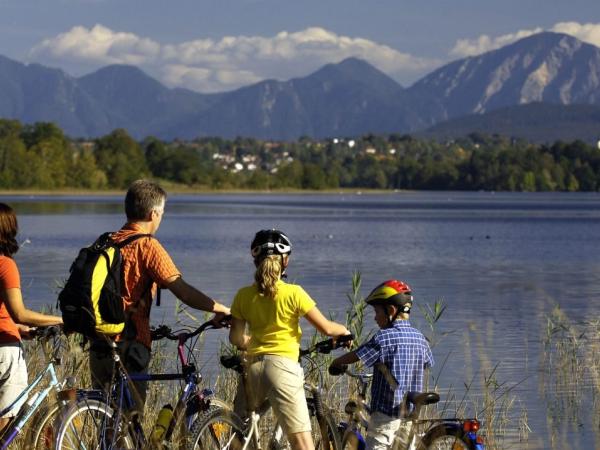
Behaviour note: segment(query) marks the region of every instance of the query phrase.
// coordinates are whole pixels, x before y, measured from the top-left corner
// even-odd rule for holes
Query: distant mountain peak
[[[351,57],[345,59],[338,63],[333,63],[327,64],[304,79],[319,80],[325,82],[340,83],[351,82],[370,86],[380,92],[386,92],[399,91],[403,89],[401,85],[390,77],[369,63],[361,59],[355,57]]]
[[[432,94],[440,100],[446,111],[445,118],[458,117],[465,114],[482,113],[506,106],[539,102],[563,104],[586,103],[600,103],[600,48],[583,42],[573,36],[551,32],[543,32],[522,39],[504,47],[479,55],[452,62],[438,69],[417,82],[411,89],[418,95]]]
[[[81,79],[102,78],[104,79],[125,77],[130,78],[134,77],[140,79],[150,80],[155,83],[160,84],[158,81],[146,74],[143,70],[136,66],[121,64],[113,64],[101,68],[91,73],[81,77]]]

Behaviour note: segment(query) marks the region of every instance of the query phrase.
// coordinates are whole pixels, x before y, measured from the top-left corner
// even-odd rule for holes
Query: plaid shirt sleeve
[[[426,351],[424,367],[426,368],[434,366],[434,360],[432,352],[428,344],[427,347],[427,351]]]
[[[370,367],[374,366],[380,359],[381,349],[379,343],[376,341],[375,336],[367,342],[362,345],[355,351],[358,358],[362,361],[365,366]]]

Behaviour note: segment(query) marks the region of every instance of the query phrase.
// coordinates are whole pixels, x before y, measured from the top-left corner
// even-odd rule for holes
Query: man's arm
[[[220,313],[226,315],[230,314],[230,308],[212,299],[205,294],[184,281],[181,276],[177,275],[165,280],[164,285],[167,288],[179,299],[190,307],[201,310],[216,313]]]

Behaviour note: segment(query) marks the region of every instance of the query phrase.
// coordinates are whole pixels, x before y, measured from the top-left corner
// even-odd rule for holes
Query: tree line
[[[122,128],[90,141],[69,139],[56,125],[49,123],[24,125],[17,121],[1,119],[0,124],[0,189],[121,189],[137,178],[150,177],[198,189],[326,189],[349,188],[443,190],[550,191],[596,191],[600,189],[600,149],[580,141],[564,142],[542,145],[495,135],[471,134],[461,139],[445,142],[418,139],[408,135],[368,135],[353,139],[337,139],[319,140],[303,138],[293,142],[276,142],[245,138],[232,139],[212,138],[167,142],[151,137],[139,143]]]

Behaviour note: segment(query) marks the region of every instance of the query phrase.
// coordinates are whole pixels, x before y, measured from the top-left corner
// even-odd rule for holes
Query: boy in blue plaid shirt
[[[366,303],[373,305],[375,312],[375,320],[380,329],[371,339],[354,351],[346,353],[333,361],[331,366],[337,368],[360,361],[367,367],[375,367],[371,388],[371,413],[366,442],[368,450],[384,450],[391,446],[396,431],[401,424],[401,407],[405,393],[409,391],[423,391],[424,370],[434,364],[432,353],[427,341],[420,331],[412,327],[408,320],[413,299],[410,287],[402,281],[388,280],[375,288],[366,299]]]

